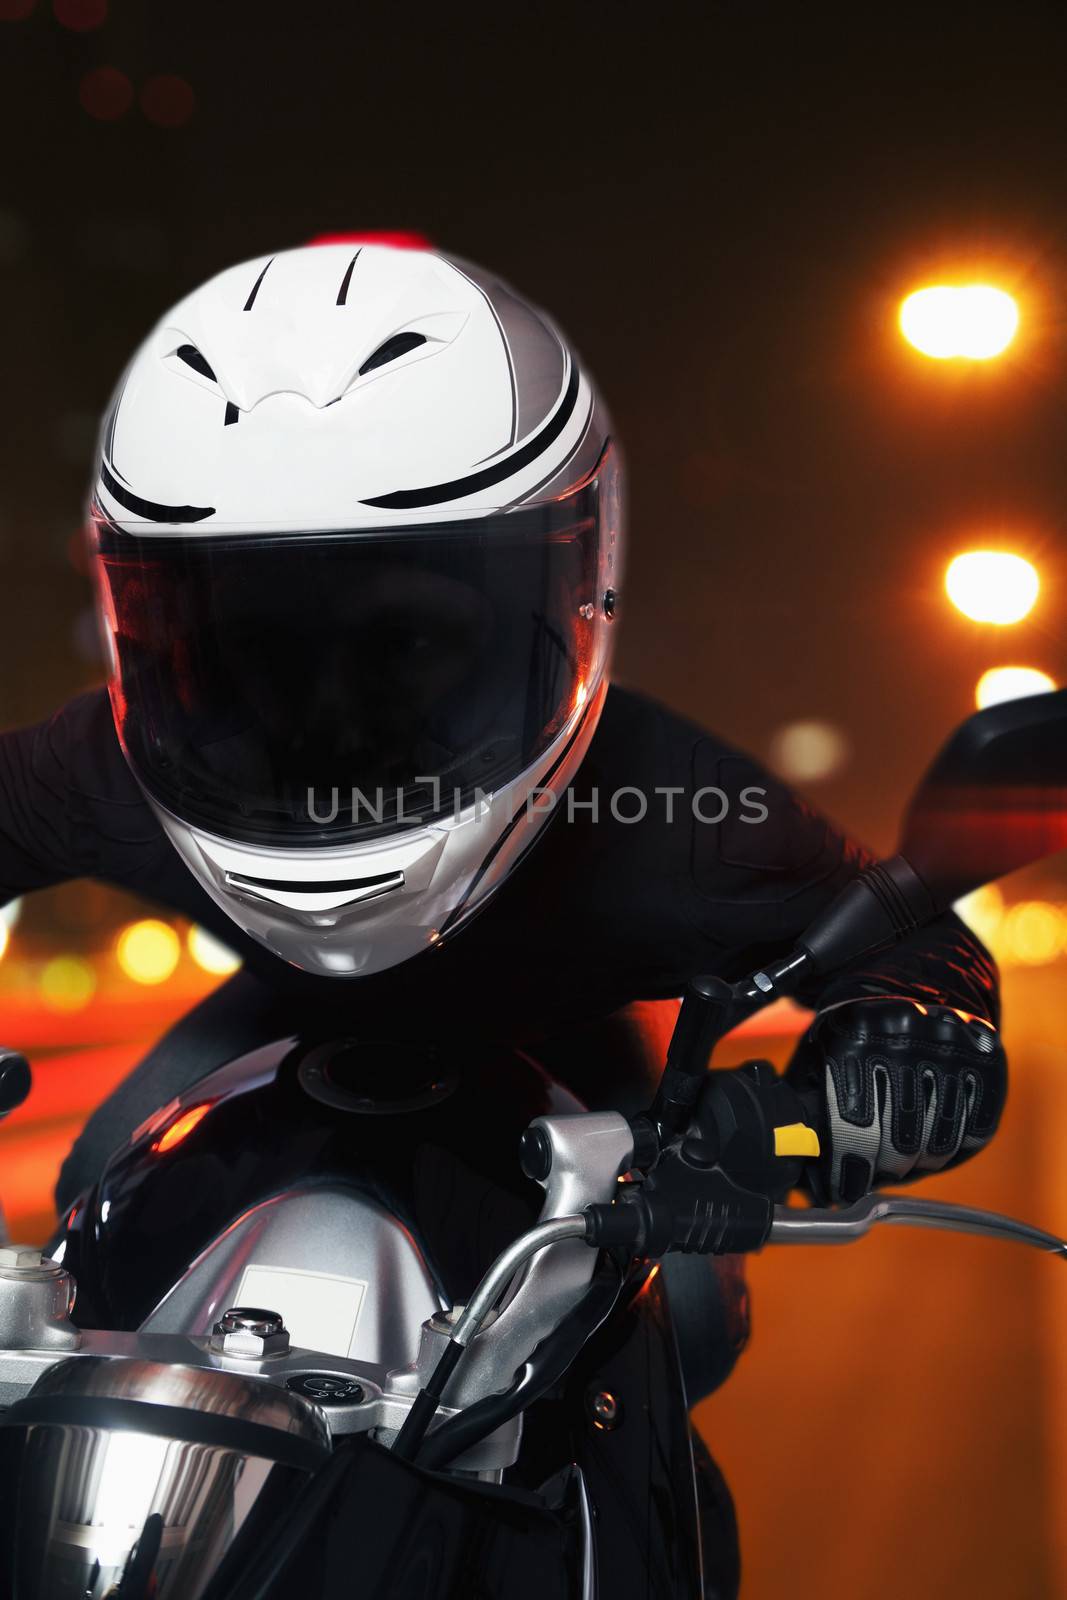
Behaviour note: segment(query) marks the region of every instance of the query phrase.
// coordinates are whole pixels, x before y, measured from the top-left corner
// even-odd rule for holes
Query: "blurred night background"
[[[974,707],[976,681],[990,667],[1026,666],[1067,682],[1067,14],[1060,3],[996,8],[594,3],[444,7],[97,0],[0,0],[0,263],[4,404],[0,449],[0,726],[35,722],[102,676],[78,531],[97,419],[132,349],[165,308],[229,263],[335,231],[409,230],[493,268],[557,317],[601,380],[629,458],[633,530],[618,675],[752,750],[868,844],[887,852],[909,790],[947,731]],[[1067,1592],[1067,1283],[1049,1262],[980,1241],[898,1234],[843,1253],[789,1252],[753,1263],[754,1343],[729,1384],[698,1417],[739,1498],[746,1597],[1057,1596]],[[0,1031],[35,1060],[37,1089],[0,1135],[0,1195],[16,1233],[44,1236],[54,1170],[79,1121],[156,1035],[215,982],[226,957],[147,905],[80,883],[8,909],[0,974]],[[970,912],[1002,961],[1014,1097],[994,1148],[930,1189],[1067,1230],[1067,1078],[1055,1012],[1067,969],[1067,872],[1055,862],[984,895]],[[1019,333],[997,360],[928,360],[900,337],[900,301],[926,284],[995,284],[1018,303]],[[969,621],[945,596],[947,563],[975,548],[1025,556],[1042,582],[1034,609],[1014,626]],[[736,1043],[733,1054],[788,1055],[790,1018]]]

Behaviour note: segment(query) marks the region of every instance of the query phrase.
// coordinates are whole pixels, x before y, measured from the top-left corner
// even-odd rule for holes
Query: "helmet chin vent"
[[[346,880],[305,880],[256,878],[227,870],[223,875],[227,886],[245,895],[283,905],[313,897],[332,902],[335,907],[341,903],[350,904],[378,898],[404,887],[405,873],[399,871]]]
[[[396,334],[382,344],[359,368],[359,374],[363,375],[394,360],[427,342],[426,335],[409,331]]]

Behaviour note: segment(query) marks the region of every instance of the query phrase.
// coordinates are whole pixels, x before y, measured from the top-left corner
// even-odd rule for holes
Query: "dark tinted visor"
[[[396,531],[260,536],[135,537],[94,514],[98,574],[116,665],[111,692],[123,747],[148,791],[179,818],[225,837],[266,844],[337,844],[451,813],[506,784],[539,758],[585,699],[593,650],[597,562],[597,485],[593,481],[562,501],[476,520]]]

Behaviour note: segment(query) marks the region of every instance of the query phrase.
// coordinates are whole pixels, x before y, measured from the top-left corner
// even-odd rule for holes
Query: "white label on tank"
[[[367,1282],[317,1272],[252,1263],[245,1268],[235,1303],[239,1306],[271,1310],[282,1315],[293,1345],[338,1356],[347,1356],[353,1343],[367,1288]]]

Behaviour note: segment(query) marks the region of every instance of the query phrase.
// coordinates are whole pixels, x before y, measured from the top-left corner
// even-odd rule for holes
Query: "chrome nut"
[[[34,1247],[16,1244],[0,1245],[0,1268],[11,1270],[39,1270],[44,1263],[41,1251]]]
[[[290,1337],[281,1316],[277,1312],[256,1308],[230,1308],[213,1327],[210,1338],[210,1348],[216,1353],[244,1359],[258,1359],[287,1354],[290,1347]]]
[[[0,1246],[0,1350],[41,1349],[53,1350],[77,1348],[81,1340],[80,1332],[70,1319],[77,1292],[73,1277],[58,1262],[43,1256],[37,1248],[19,1245]]]

